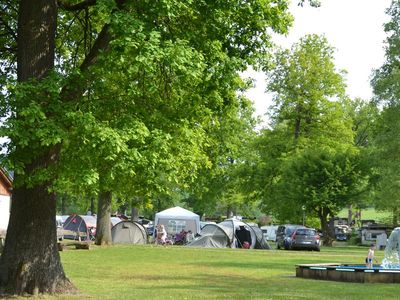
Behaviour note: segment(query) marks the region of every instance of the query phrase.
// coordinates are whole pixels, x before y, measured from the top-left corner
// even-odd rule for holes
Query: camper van
[[[262,226],[261,229],[263,233],[265,240],[270,241],[276,241],[276,234],[278,226],[276,225],[271,225],[267,226]]]

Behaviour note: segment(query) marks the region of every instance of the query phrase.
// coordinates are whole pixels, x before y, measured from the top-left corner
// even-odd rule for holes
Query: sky
[[[373,69],[379,68],[384,63],[384,42],[387,36],[383,30],[383,24],[390,20],[384,11],[390,6],[391,0],[321,0],[321,8],[312,8],[307,5],[299,8],[297,0],[292,0],[290,10],[295,19],[294,23],[287,36],[280,36],[274,37],[274,41],[279,45],[285,48],[289,48],[306,34],[324,34],[330,45],[336,49],[335,62],[337,68],[346,70],[347,94],[352,98],[358,97],[368,100],[372,95],[372,89],[370,85],[370,77]],[[247,77],[252,77],[255,81],[255,88],[250,89],[246,95],[254,102],[257,115],[264,116],[271,104],[271,96],[264,93],[266,88],[264,75],[250,70],[243,75]]]

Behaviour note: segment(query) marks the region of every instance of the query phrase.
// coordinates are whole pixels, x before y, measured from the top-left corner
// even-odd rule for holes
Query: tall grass
[[[69,250],[60,253],[66,273],[82,293],[74,296],[70,295],[54,297],[43,297],[47,299],[396,299],[400,298],[400,288],[394,284],[364,284],[308,280],[295,277],[295,265],[305,263],[341,262],[358,264],[363,263],[367,249],[357,247],[335,248],[322,248],[321,252],[261,250],[215,249],[189,248],[176,246],[160,247],[148,246],[130,246],[96,247],[90,250]],[[382,259],[383,253],[377,250],[377,259]]]

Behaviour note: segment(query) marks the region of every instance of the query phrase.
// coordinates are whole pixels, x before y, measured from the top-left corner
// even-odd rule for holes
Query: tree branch
[[[16,47],[2,46],[4,47],[0,47],[0,52],[4,52],[15,53],[17,52],[17,47]]]
[[[80,67],[80,71],[83,73],[87,71],[89,67],[95,64],[98,60],[100,53],[105,51],[108,49],[110,42],[112,38],[110,31],[110,24],[105,24],[102,29],[92,47],[89,52],[86,56]],[[74,88],[71,88],[73,84],[71,86],[67,85],[62,89],[61,94],[62,99],[67,102],[78,98],[82,96],[87,86],[81,83]],[[125,2],[125,0],[116,0],[116,4],[120,10]],[[90,0],[86,0],[89,2]],[[73,81],[76,79],[72,79]]]
[[[76,4],[72,4],[66,1],[60,0],[58,2],[58,6],[63,9],[67,11],[73,11],[82,10],[91,6],[93,6],[96,4],[96,0],[84,0],[81,2]]]
[[[3,18],[0,18],[0,23],[3,24],[4,27],[8,33],[9,34],[10,34],[16,43],[17,39],[16,33],[8,24]]]

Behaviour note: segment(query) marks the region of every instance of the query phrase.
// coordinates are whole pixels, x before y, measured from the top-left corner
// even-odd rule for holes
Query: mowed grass
[[[362,264],[368,248],[353,247],[339,248],[324,248],[319,252],[273,250],[209,249],[170,246],[166,247],[147,245],[145,246],[129,246],[95,247],[89,250],[69,250],[60,252],[66,274],[81,292],[77,295],[49,296],[39,297],[45,299],[400,299],[400,287],[395,284],[367,284],[332,282],[295,278],[295,264],[333,262]],[[383,251],[375,251],[380,262],[383,256]]]
[[[361,211],[361,215],[363,220],[375,220],[375,222],[380,223],[390,223],[392,218],[392,213],[385,211],[378,211],[373,208],[366,208]],[[348,216],[348,209],[344,209],[339,212],[338,217],[343,218],[347,218]]]

